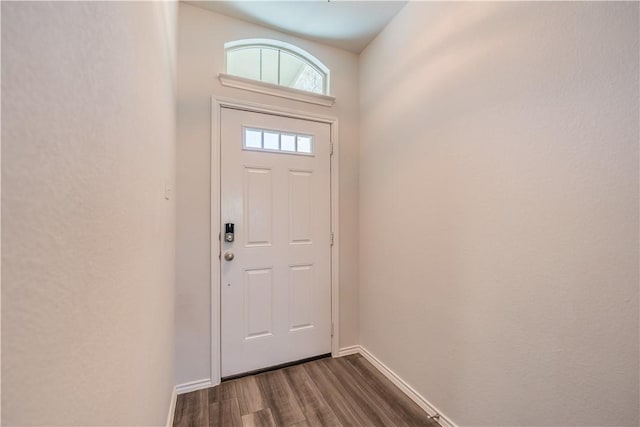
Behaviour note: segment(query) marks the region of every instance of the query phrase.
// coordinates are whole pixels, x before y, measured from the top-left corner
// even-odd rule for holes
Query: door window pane
[[[272,49],[262,49],[261,76],[262,81],[274,84],[278,84],[278,71],[279,67],[278,60],[278,50]]]
[[[265,131],[264,134],[264,149],[275,150],[279,150],[279,133],[269,132]]]
[[[280,57],[280,84],[284,86],[293,87],[295,83],[299,77],[302,73],[306,64],[302,61],[296,57],[286,52],[281,52]]]
[[[302,71],[295,81],[291,87],[311,92],[318,93],[323,93],[323,80],[322,76],[318,71],[311,67],[307,65],[305,65]]]
[[[307,136],[298,136],[297,139],[297,151],[301,153],[311,153],[311,137]]]
[[[282,134],[281,137],[281,149],[284,151],[292,151],[292,152],[296,151],[296,136],[294,135],[286,134]]]
[[[260,71],[260,48],[248,48],[246,49],[239,49],[228,52],[227,57],[227,73],[246,78],[257,80],[261,80]]]
[[[245,129],[245,147],[250,148],[262,148],[262,132],[258,130],[249,129]]]

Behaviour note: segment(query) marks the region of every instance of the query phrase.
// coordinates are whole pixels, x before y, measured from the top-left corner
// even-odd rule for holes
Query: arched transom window
[[[259,39],[250,39],[231,42],[225,44],[226,58],[226,68],[227,74],[324,95],[329,94],[329,69],[316,58],[304,50],[290,44],[273,40]]]

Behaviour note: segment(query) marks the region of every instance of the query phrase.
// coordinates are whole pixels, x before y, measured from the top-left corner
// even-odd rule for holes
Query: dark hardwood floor
[[[276,426],[282,427],[351,426],[421,426],[438,427],[436,423],[428,418],[427,414],[359,354],[334,359],[327,358],[225,382],[215,387],[178,396],[174,420],[174,427],[203,426],[245,427]]]

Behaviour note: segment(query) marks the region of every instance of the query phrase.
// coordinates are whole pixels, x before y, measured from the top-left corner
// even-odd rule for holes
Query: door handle
[[[232,261],[234,258],[234,253],[230,251],[228,251],[224,253],[224,259],[227,261]]]

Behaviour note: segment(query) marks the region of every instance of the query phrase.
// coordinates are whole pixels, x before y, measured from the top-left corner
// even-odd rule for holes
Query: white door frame
[[[213,96],[212,98],[211,143],[211,233],[210,240],[211,262],[211,385],[216,385],[220,383],[221,375],[221,353],[220,342],[221,338],[220,263],[220,246],[221,168],[221,141],[220,137],[221,115],[221,109],[226,107],[247,111],[300,119],[329,124],[331,129],[330,134],[333,147],[330,159],[331,217],[331,231],[333,235],[333,244],[331,248],[331,318],[332,326],[331,349],[333,357],[337,357],[339,349],[339,200],[339,162],[338,121],[336,117],[326,116],[308,112]]]

